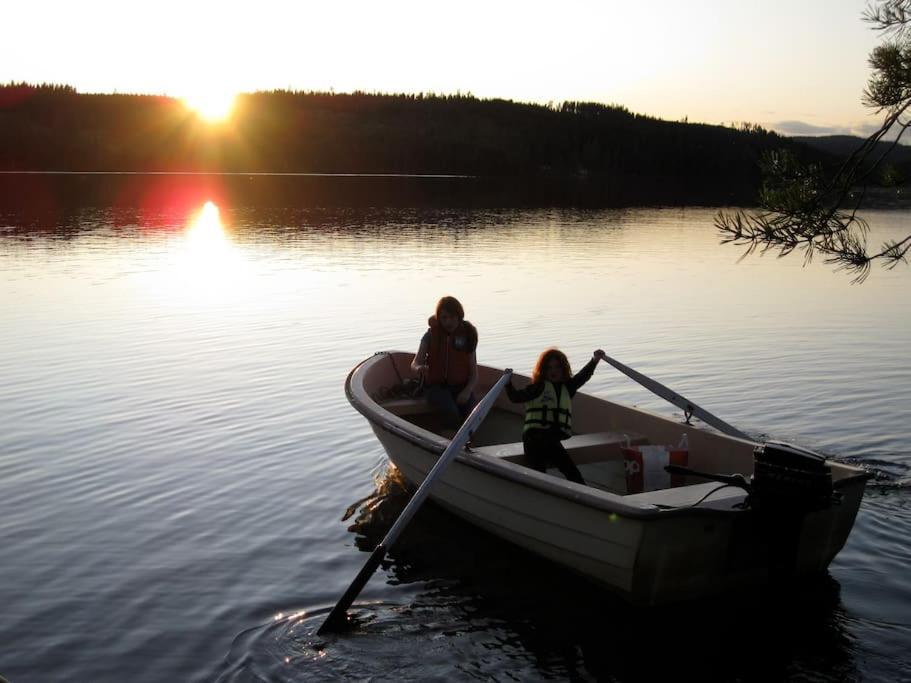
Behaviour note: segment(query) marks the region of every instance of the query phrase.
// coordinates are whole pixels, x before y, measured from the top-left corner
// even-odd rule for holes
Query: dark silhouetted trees
[[[798,150],[802,147],[756,126],[735,128],[665,121],[632,113],[623,107],[581,102],[544,106],[495,99],[481,100],[469,95],[381,95],[358,92],[347,94],[275,91],[239,95],[232,118],[222,124],[205,123],[175,99],[163,96],[77,93],[72,87],[13,84],[0,87],[0,170],[89,171],[165,171],[456,174],[549,180],[623,194],[625,187],[641,200],[671,189],[696,201],[748,201],[754,197],[760,181],[758,161],[764,151],[784,146]]]

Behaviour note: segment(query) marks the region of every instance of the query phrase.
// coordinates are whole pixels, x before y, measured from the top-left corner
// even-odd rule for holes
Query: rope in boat
[[[696,507],[707,500],[713,494],[725,488],[741,488],[732,484],[723,484],[708,492],[704,496],[694,503],[686,505],[679,506],[655,504],[656,507],[663,509],[687,509]],[[745,507],[746,503],[736,503],[733,507],[738,508]]]
[[[417,398],[423,394],[424,382],[424,377],[422,374],[420,379],[410,378],[404,378],[396,365],[395,360],[390,352],[380,352],[388,357],[398,380],[398,384],[388,387],[382,387],[375,391],[371,396],[375,401],[381,401],[404,398]]]

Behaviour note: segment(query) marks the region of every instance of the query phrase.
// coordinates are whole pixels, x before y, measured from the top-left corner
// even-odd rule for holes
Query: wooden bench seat
[[[421,414],[432,412],[432,408],[424,398],[403,398],[384,401],[380,403],[381,407],[398,416],[403,416]]]
[[[632,445],[642,445],[647,443],[647,439],[643,435],[632,433],[608,432],[598,432],[575,435],[562,442],[564,447],[569,453],[573,461],[578,465],[596,462],[600,462],[621,457],[620,447],[626,445],[627,441]],[[515,462],[522,462],[524,454],[523,442],[516,442],[473,448],[475,452]]]

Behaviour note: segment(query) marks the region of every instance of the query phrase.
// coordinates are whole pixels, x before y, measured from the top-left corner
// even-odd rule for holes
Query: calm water
[[[911,268],[875,272],[862,287],[821,265],[754,257],[737,264],[738,248],[718,246],[710,210],[517,211],[334,209],[203,208],[203,196],[188,211],[83,208],[57,223],[0,214],[0,606],[0,673],[15,683],[74,681],[285,681],[342,678],[693,680],[911,680],[911,359]],[[380,349],[415,349],[437,297],[457,294],[481,334],[479,358],[487,364],[528,369],[541,349],[557,343],[580,366],[596,347],[688,394],[742,430],[800,443],[875,471],[853,533],[825,579],[784,594],[754,595],[664,610],[632,610],[553,567],[484,535],[435,508],[425,510],[359,600],[362,627],[348,637],[319,639],[313,633],[406,499],[396,482],[384,477],[387,459],[364,421],[344,398],[343,380],[353,364]],[[602,365],[587,390],[670,414],[674,410]],[[870,212],[875,237],[906,233],[908,213]]]

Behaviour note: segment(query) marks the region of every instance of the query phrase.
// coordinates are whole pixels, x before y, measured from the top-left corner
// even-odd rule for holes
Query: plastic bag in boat
[[[621,449],[624,459],[627,489],[628,494],[638,493],[670,488],[685,485],[684,477],[667,473],[664,468],[669,464],[687,466],[689,453],[686,434],[684,434],[678,446],[650,445],[630,446],[629,443]]]

